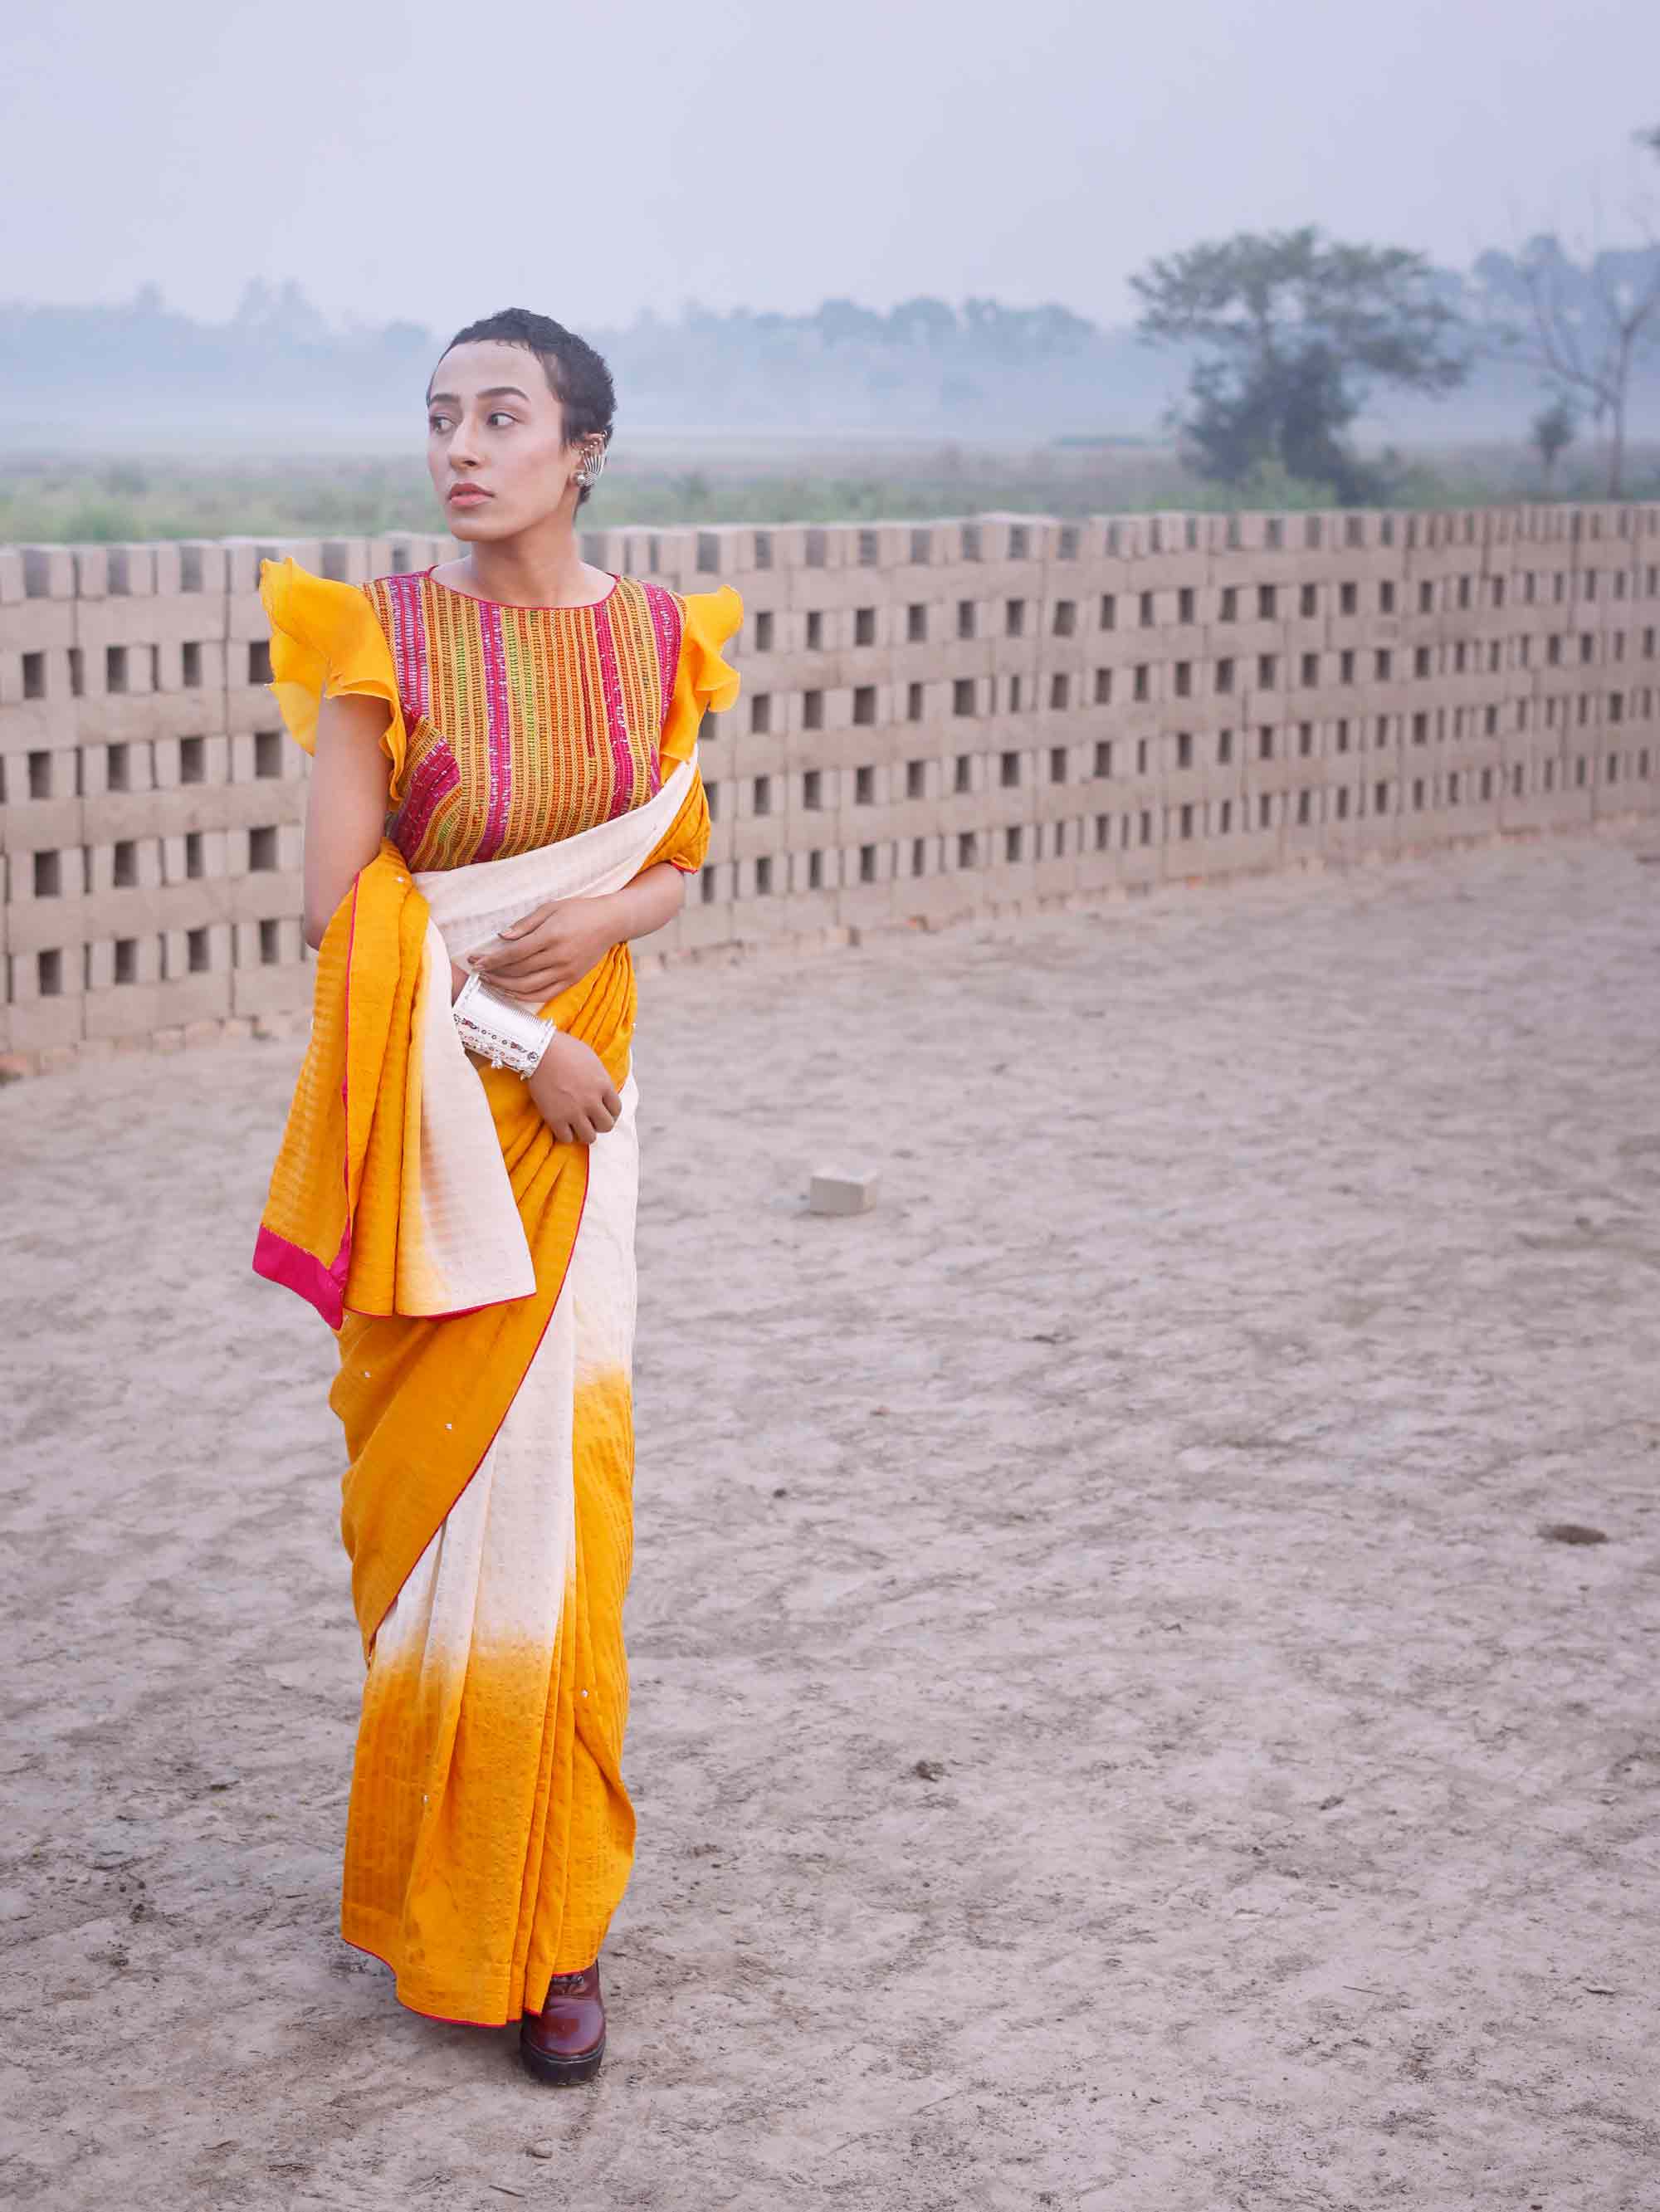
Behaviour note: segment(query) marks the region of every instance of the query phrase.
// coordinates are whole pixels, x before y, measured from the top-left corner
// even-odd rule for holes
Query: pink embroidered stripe
[[[489,804],[485,826],[474,857],[480,861],[495,857],[506,832],[512,793],[513,751],[502,610],[498,605],[479,601],[479,630],[485,700],[488,754]]]
[[[407,574],[384,579],[392,617],[392,645],[400,701],[407,723],[429,714],[430,692],[423,580],[417,574]]]
[[[460,783],[460,769],[447,741],[438,738],[417,762],[410,780],[406,798],[390,825],[390,834],[409,863],[414,867],[438,806]]]
[[[647,582],[643,586],[650,609],[660,673],[660,738],[672,706],[682,647],[684,624],[680,603],[671,591],[660,585]],[[652,755],[651,792],[654,796],[661,781],[660,753],[654,746]]]
[[[610,812],[613,817],[629,811],[634,802],[635,766],[627,729],[616,641],[607,606],[602,602],[595,608],[595,641],[599,662],[604,708],[613,764],[613,787]]]

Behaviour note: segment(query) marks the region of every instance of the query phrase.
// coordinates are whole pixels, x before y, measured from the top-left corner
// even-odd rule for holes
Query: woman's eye
[[[500,410],[494,410],[487,419],[489,423],[494,424],[499,422],[512,423],[514,419],[510,413]]]
[[[449,418],[438,414],[429,416],[429,429],[437,430],[447,427]]]

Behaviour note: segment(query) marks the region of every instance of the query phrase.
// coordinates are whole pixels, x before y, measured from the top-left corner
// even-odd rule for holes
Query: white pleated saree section
[[[554,843],[509,857],[412,874],[429,915],[417,1008],[422,1066],[418,1194],[420,1233],[399,1243],[396,1310],[409,1316],[439,1316],[527,1295],[535,1288],[533,1265],[486,1097],[454,1026],[450,1001],[450,963],[458,963],[548,901],[619,890],[634,878],[673,823],[697,773],[696,746],[645,805]]]

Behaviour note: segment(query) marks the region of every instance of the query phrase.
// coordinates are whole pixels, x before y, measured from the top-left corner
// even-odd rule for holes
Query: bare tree
[[[1633,374],[1640,362],[1660,354],[1660,248],[1651,230],[1645,247],[1629,250],[1600,248],[1577,263],[1554,234],[1536,235],[1515,256],[1484,254],[1475,268],[1481,319],[1494,351],[1532,366],[1565,410],[1588,411],[1598,433],[1607,436],[1608,497],[1622,495],[1630,392]],[[1660,155],[1660,128],[1633,133],[1635,142]]]

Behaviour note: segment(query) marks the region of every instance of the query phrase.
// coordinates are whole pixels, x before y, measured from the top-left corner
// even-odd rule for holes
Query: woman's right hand
[[[554,1136],[561,1140],[590,1143],[613,1127],[622,1113],[622,1102],[599,1056],[584,1042],[560,1030],[551,1037],[540,1063],[526,1080],[532,1098]]]

